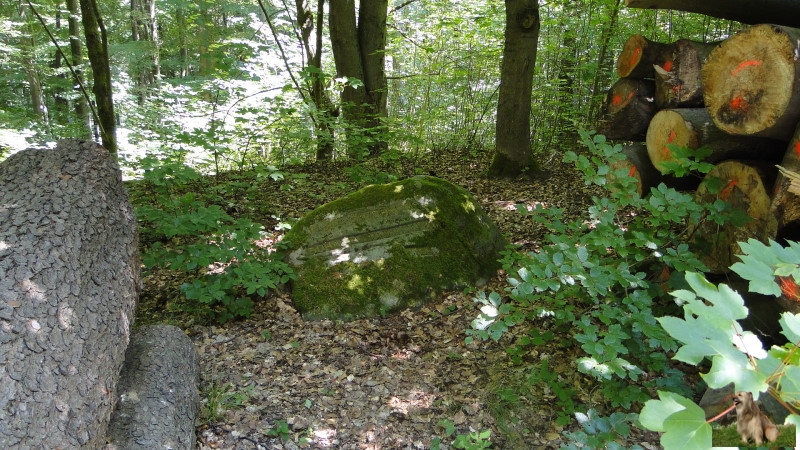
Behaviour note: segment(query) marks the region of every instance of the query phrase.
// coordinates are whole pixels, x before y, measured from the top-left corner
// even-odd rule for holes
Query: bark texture
[[[133,331],[116,393],[118,402],[109,425],[108,437],[111,444],[107,450],[120,449],[195,449],[195,422],[199,405],[199,357],[193,343],[180,328],[171,325],[159,324],[138,328]]]
[[[490,176],[516,176],[528,169],[536,169],[531,148],[530,123],[533,76],[536,60],[540,23],[538,4],[535,0],[505,0],[506,18],[505,36],[498,101],[496,127],[496,146],[495,155],[488,172]]]
[[[617,60],[617,64],[616,69],[619,76],[624,78],[626,77],[638,79],[650,78],[654,78],[654,65],[664,66],[671,59],[671,45],[652,41],[639,34],[633,34],[626,42]]]
[[[796,234],[800,227],[800,194],[790,191],[792,180],[782,173],[789,171],[800,173],[800,127],[799,125],[788,147],[780,164],[783,169],[777,176],[775,183],[770,211],[775,216],[778,223],[779,237],[783,237],[786,235]]]
[[[717,43],[704,43],[696,42],[685,39],[681,39],[672,44],[670,57],[661,65],[654,66],[656,83],[656,105],[660,109],[683,107],[688,108],[704,106],[703,92],[701,78],[701,68],[709,53],[716,47]]]
[[[800,27],[800,3],[795,0],[760,0],[756,2],[749,0],[625,0],[625,5],[630,8],[651,9],[670,9],[698,13],[714,17],[733,20],[748,24],[769,23],[779,24],[794,27]]]
[[[112,86],[106,32],[95,0],[80,0],[81,12],[88,55],[92,69],[94,83],[92,88],[97,106],[98,122],[103,146],[114,155],[117,151],[116,124],[112,91]]]
[[[137,296],[139,273],[136,221],[115,162],[105,149],[93,143],[61,140],[55,150],[27,150],[11,156],[0,165],[0,327],[0,448],[101,449],[105,443],[106,428],[114,406],[113,393],[123,361]]]
[[[635,141],[644,140],[650,121],[656,113],[656,108],[653,100],[654,92],[654,85],[652,80],[643,80],[627,78],[620,78],[608,91],[603,114],[599,126],[599,132],[608,138]]]

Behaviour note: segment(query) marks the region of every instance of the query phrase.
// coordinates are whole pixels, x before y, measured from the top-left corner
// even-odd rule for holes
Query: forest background
[[[187,151],[190,164],[216,171],[247,167],[264,163],[281,165],[315,159],[318,122],[329,124],[334,158],[348,158],[342,131],[347,125],[344,115],[323,115],[313,100],[315,79],[320,79],[331,112],[341,108],[339,94],[352,79],[337,76],[328,35],[327,4],[319,23],[315,5],[307,2],[199,1],[152,1],[110,2],[96,2],[107,32],[121,163],[135,173],[138,157]],[[493,149],[505,17],[503,3],[484,1],[417,1],[389,2],[386,33],[387,113],[381,138],[392,155],[422,156],[434,152],[462,151],[483,152]],[[602,1],[544,2],[540,6],[541,26],[533,85],[531,124],[532,151],[542,163],[576,142],[574,123],[590,129],[601,113],[605,92],[614,80],[614,59],[629,35],[637,32],[661,42],[682,38],[714,42],[739,29],[739,24],[683,12],[625,9],[619,0]],[[11,1],[0,7],[0,106],[0,154],[66,137],[98,137],[97,127],[68,67],[28,3]],[[37,1],[35,9],[82,79],[92,80],[81,38],[70,40],[70,34],[81,36],[77,1]],[[319,47],[319,70],[312,67]],[[322,24],[322,39],[315,38]]]
[[[334,59],[336,40],[331,37],[332,11],[355,2],[266,1],[94,0],[5,2],[0,9],[0,159],[29,146],[51,146],[56,139],[71,137],[107,142],[101,131],[116,127],[115,151],[126,178],[148,177],[163,207],[174,192],[158,190],[166,179],[181,180],[185,166],[204,174],[242,172],[276,179],[291,175],[296,164],[331,160],[358,184],[386,181],[409,174],[404,167],[442,155],[484,163],[495,154],[506,11],[503,3],[492,1],[393,0],[386,5],[385,60],[386,85],[378,90],[387,106],[370,121],[357,120],[347,96],[368,90],[370,80],[341,75],[343,61]],[[588,158],[570,153],[581,143],[609,156],[613,147],[578,130],[594,128],[602,114],[607,88],[615,81],[614,62],[626,39],[635,32],[662,43],[684,38],[705,42],[722,40],[742,28],[739,23],[675,11],[625,9],[620,0],[538,2],[539,28],[532,81],[529,147],[537,167],[547,170],[551,162],[569,155],[589,174]],[[674,352],[677,346],[653,320],[649,296],[624,291],[628,313],[597,295],[591,315],[582,318],[567,307],[557,321],[576,325],[575,337],[590,356],[577,361],[580,371],[606,380],[605,393],[624,409],[643,403],[656,388],[672,387],[684,375],[670,368],[665,356],[641,345],[643,334],[660,351]],[[618,207],[647,207],[647,203],[625,203],[618,196],[597,207],[597,234],[580,242],[587,228],[559,228],[565,237],[552,248],[572,249],[577,271],[593,265],[608,269],[588,291],[641,282],[638,271],[621,271],[618,262],[599,263],[605,252],[621,258],[652,253],[654,241],[666,248],[675,244],[672,234],[659,240],[657,234],[694,213],[689,199],[663,196],[649,202],[657,222],[636,222],[648,238],[620,236],[618,223],[598,210],[613,215]],[[88,4],[101,21],[107,46],[114,101],[112,115],[106,117],[90,93],[95,75],[87,60],[81,28]],[[514,306],[502,305],[497,292],[476,299],[503,312],[490,328],[472,330],[469,338],[498,339],[517,319]],[[609,427],[611,441],[636,417],[624,415],[601,418],[590,412],[581,416],[599,434]],[[263,288],[247,285],[265,273],[278,276],[265,283],[275,285],[286,280],[274,260],[250,270],[255,277],[237,288],[261,296]],[[535,281],[510,279],[512,298],[521,303],[541,287]],[[202,301],[222,287],[207,280],[184,289],[188,298]],[[558,380],[544,380],[547,370],[540,369],[535,380],[563,390],[568,407],[559,418],[566,421],[575,410],[570,393]],[[634,385],[643,372],[624,358],[667,375],[640,389]],[[673,260],[692,270],[703,268],[684,247],[671,247]],[[695,410],[690,421],[675,433],[687,437],[708,424]],[[251,304],[234,299],[225,305],[229,314],[247,316]],[[568,251],[550,253],[539,254],[558,269]],[[520,275],[540,262],[521,258],[505,266],[521,265]],[[160,215],[154,210],[139,209],[140,220],[156,222]],[[222,221],[208,209],[197,209],[216,227]],[[196,198],[183,196],[174,205],[196,207]],[[554,296],[558,302],[575,293],[566,288]],[[486,175],[485,165],[475,164],[475,178]],[[545,287],[556,291],[566,284],[564,278]],[[144,261],[165,257],[151,248]],[[201,235],[200,229],[184,229],[174,234]],[[529,344],[554,339],[545,335],[531,338]],[[670,219],[666,206],[683,208]],[[236,234],[220,227],[216,235]],[[471,438],[478,449],[482,434]],[[190,270],[208,265],[193,261]],[[214,259],[207,241],[200,243]],[[376,171],[374,159],[386,164]],[[662,422],[650,427],[663,432]],[[587,442],[586,433],[574,439]]]

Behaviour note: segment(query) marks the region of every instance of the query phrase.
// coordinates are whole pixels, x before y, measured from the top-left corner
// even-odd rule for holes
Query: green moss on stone
[[[308,318],[328,317],[347,320],[422,305],[441,291],[485,282],[499,266],[497,255],[506,243],[469,192],[446,181],[432,177],[416,177],[389,184],[369,186],[353,194],[322,206],[301,219],[286,236],[286,240],[308,253],[295,255],[304,262],[296,268],[300,280],[294,284],[294,300],[298,310]],[[354,262],[359,239],[364,239],[372,245]],[[373,244],[382,240],[386,234],[386,248]],[[477,255],[488,255],[491,260],[479,261]],[[407,222],[394,226],[398,219],[406,216]],[[402,227],[400,236],[388,237]]]

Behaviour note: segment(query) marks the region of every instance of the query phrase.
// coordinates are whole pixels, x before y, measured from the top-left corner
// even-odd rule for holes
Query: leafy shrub
[[[528,321],[537,323],[544,314],[551,315],[556,327],[570,329],[586,356],[577,359],[578,369],[602,382],[605,397],[613,404],[627,408],[648,398],[647,388],[666,388],[688,394],[682,373],[670,367],[667,354],[678,349],[676,341],[653,318],[653,308],[670,308],[671,302],[657,302],[679,279],[658,279],[661,275],[689,271],[701,271],[706,268],[688,246],[688,224],[711,220],[722,224],[735,215],[727,203],[705,205],[695,202],[692,195],[676,191],[661,184],[643,198],[631,193],[633,180],[623,169],[612,173],[611,163],[622,158],[621,146],[607,143],[604,136],[581,132],[582,141],[589,150],[587,154],[566,153],[565,160],[573,162],[584,175],[586,183],[609,188],[605,196],[593,196],[587,219],[563,220],[563,210],[538,205],[530,210],[526,205],[518,205],[519,211],[549,229],[548,242],[537,252],[507,252],[502,263],[508,275],[507,302],[498,293],[480,294],[474,299],[483,305],[481,316],[475,321],[467,339],[499,339],[511,326]],[[542,334],[518,341],[517,346],[529,346],[544,342]],[[711,166],[686,161],[675,168],[689,167],[693,170],[708,170]],[[512,349],[508,350],[512,355],[523,351]],[[658,377],[644,377],[645,371]],[[609,187],[609,179],[613,179],[615,184]]]
[[[202,315],[214,315],[216,320],[223,322],[238,316],[247,318],[252,310],[252,295],[265,296],[267,291],[289,281],[293,275],[291,268],[272,253],[268,247],[276,244],[275,237],[264,231],[263,226],[245,218],[233,219],[218,203],[223,203],[213,190],[202,186],[202,177],[196,170],[183,164],[180,158],[172,157],[161,162],[155,158],[147,158],[143,161],[144,179],[150,188],[154,203],[137,207],[137,217],[152,234],[149,239],[154,241],[144,253],[143,262],[147,268],[160,267],[191,273],[196,278],[180,286],[187,299],[197,301],[186,308]],[[217,305],[222,306],[221,311],[214,311]]]
[[[776,346],[766,351],[756,334],[743,330],[738,321],[747,317],[748,311],[741,296],[726,285],[714,286],[700,274],[690,273],[685,276],[692,290],[679,290],[672,294],[683,303],[684,318],[666,316],[658,319],[659,323],[675,338],[683,343],[674,358],[695,366],[708,359],[712,362],[709,371],[701,375],[710,388],[720,388],[733,383],[736,391],[747,391],[755,394],[767,392],[779,397],[796,411],[786,422],[800,424],[800,416],[796,412],[800,406],[800,324],[800,314],[783,313],[779,322],[789,343],[782,347]],[[651,430],[662,432],[661,443],[665,449],[692,448],[711,448],[712,430],[705,418],[704,411],[690,400],[674,392],[658,391],[659,399],[647,401],[640,415],[641,424]],[[793,242],[787,250],[775,245],[754,244],[751,240],[749,247],[753,251],[738,264],[737,271],[747,274],[763,273],[764,268],[781,259],[775,255],[798,252],[800,247]],[[800,260],[794,259],[790,264],[777,263],[773,267],[773,278],[778,273],[800,274]],[[767,287],[757,282],[749,284],[751,292]]]

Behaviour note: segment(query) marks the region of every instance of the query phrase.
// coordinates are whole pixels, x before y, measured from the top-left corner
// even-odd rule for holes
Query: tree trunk
[[[773,196],[770,210],[777,220],[778,232],[778,237],[796,240],[800,240],[800,193],[789,191],[793,180],[780,172],[777,176],[773,191]],[[800,174],[800,126],[798,126],[780,164],[784,171],[791,171]]]
[[[381,136],[382,120],[387,114],[386,91],[387,85],[384,67],[388,0],[374,0],[360,3],[358,22],[356,17],[355,0],[338,0],[330,3],[329,24],[332,49],[338,77],[348,77],[348,82],[342,92],[342,109],[347,126],[348,153],[353,157],[373,156],[378,154],[386,148],[386,143]],[[359,81],[364,85],[359,87],[355,80]]]
[[[140,105],[144,105],[149,87],[154,84],[160,76],[160,47],[156,15],[155,0],[131,0],[131,18],[132,40],[141,43],[146,46],[149,57],[144,61],[138,61],[134,62],[132,77],[136,82],[138,90],[138,100]]]
[[[597,121],[601,113],[601,102],[599,92],[602,87],[606,86],[610,83],[611,75],[614,69],[614,63],[613,58],[609,50],[611,39],[617,26],[617,21],[619,16],[621,0],[616,0],[609,15],[610,17],[608,22],[604,27],[602,31],[600,40],[597,64],[598,70],[595,71],[594,79],[592,83],[591,98],[589,108],[588,122],[593,123]]]
[[[659,171],[664,172],[664,163],[676,161],[673,146],[695,150],[702,148],[711,150],[711,154],[702,160],[715,163],[728,159],[742,158],[747,159],[763,159],[778,162],[786,143],[770,139],[747,136],[732,136],[719,130],[713,123],[706,109],[702,108],[692,109],[680,109],[659,111],[652,119],[648,128],[646,142],[651,162]]]
[[[738,242],[744,242],[753,237],[763,242],[776,237],[777,223],[774,216],[770,212],[770,199],[766,189],[774,181],[774,173],[767,165],[761,166],[754,164],[731,160],[720,163],[708,173],[696,192],[695,200],[700,203],[711,203],[719,199],[746,213],[752,219],[743,225],[737,226],[731,222],[721,225],[708,221],[692,224],[690,228],[691,243],[694,251],[700,255],[701,259],[712,273],[725,273],[733,263],[737,261],[736,256],[740,251]],[[711,189],[715,185],[722,185],[721,189]]]
[[[177,5],[175,9],[175,19],[178,30],[179,62],[178,77],[181,78],[188,76],[189,68],[188,35],[187,37],[188,22],[186,17],[185,8],[181,5]]]
[[[32,19],[27,16],[32,13],[27,6],[20,6],[20,20],[28,23],[25,27],[25,35],[21,40],[21,52],[32,110],[36,117],[44,124],[48,125],[48,119],[39,72],[36,63],[35,50],[36,48],[35,33]]]
[[[794,27],[800,27],[800,3],[795,0],[760,0],[756,2],[751,0],[625,0],[625,5],[630,8],[651,9],[670,9],[698,13],[714,17],[733,20],[748,24],[769,23],[779,24]]]
[[[640,141],[644,140],[648,126],[656,111],[653,99],[655,87],[652,80],[642,80],[627,78],[621,78],[612,86],[607,95],[604,113],[598,127],[598,132],[605,134],[607,138],[635,141]]]
[[[70,51],[72,59],[72,65],[75,71],[78,86],[75,89],[79,91],[81,86],[85,86],[85,79],[83,75],[83,66],[84,62],[80,34],[80,12],[78,0],[66,0],[66,5],[69,12],[69,17],[68,24],[70,39]],[[87,139],[91,139],[91,118],[89,106],[85,97],[82,92],[79,92],[75,105],[75,112],[79,121],[84,125],[84,135]]]
[[[489,176],[498,177],[507,177],[516,176],[527,170],[535,170],[536,166],[531,149],[530,122],[533,76],[535,66],[540,26],[538,3],[534,0],[505,0],[506,18],[505,35],[497,111],[496,128],[496,147],[494,157],[488,171]]]
[[[639,79],[647,79],[654,78],[654,65],[665,66],[667,62],[671,60],[672,56],[672,50],[671,45],[652,41],[639,34],[633,34],[626,42],[617,60],[617,74],[621,77],[625,77]]]
[[[800,30],[768,25],[756,25],[724,41],[710,53],[702,69],[705,103],[717,127],[730,134],[763,136],[789,141],[800,118],[800,80],[798,74],[800,70]]]
[[[655,65],[655,102],[658,109],[703,107],[704,103],[701,76],[701,67],[709,54],[719,43],[704,43],[696,42],[685,39],[681,39],[672,44],[672,57],[666,61],[663,66]]]
[[[14,154],[0,164],[0,253],[0,296],[2,303],[0,394],[0,449],[104,449],[106,428],[114,406],[114,391],[123,361],[134,313],[139,283],[138,241],[135,216],[113,156],[95,143],[66,140],[59,141],[55,149],[31,149]]]
[[[116,125],[112,91],[111,75],[109,62],[106,32],[95,0],[80,0],[81,10],[88,55],[93,72],[93,91],[96,103],[102,143],[105,148],[113,154],[117,154]]]

